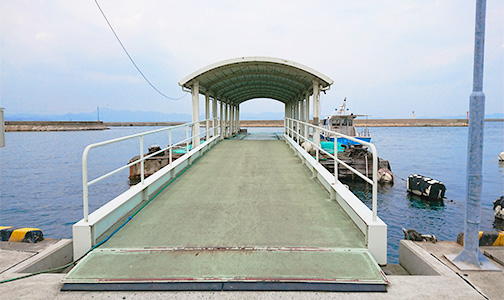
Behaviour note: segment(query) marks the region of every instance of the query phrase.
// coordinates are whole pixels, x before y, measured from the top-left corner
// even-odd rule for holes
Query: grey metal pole
[[[476,7],[475,36],[474,61],[473,82],[473,91],[470,96],[469,113],[468,144],[467,169],[466,182],[467,189],[466,212],[466,218],[464,228],[464,249],[460,254],[453,258],[452,262],[458,267],[463,270],[476,269],[488,269],[492,267],[490,262],[485,258],[479,250],[479,230],[481,210],[482,168],[483,136],[484,130],[485,96],[482,90],[483,86],[484,49],[485,27],[486,0],[477,0]]]

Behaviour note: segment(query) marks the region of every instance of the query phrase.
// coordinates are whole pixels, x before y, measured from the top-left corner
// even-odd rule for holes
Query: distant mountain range
[[[191,121],[191,114],[166,113],[150,111],[111,110],[113,109],[102,108],[99,113],[99,120],[106,122],[186,122]],[[5,120],[8,121],[93,121],[98,119],[97,111],[83,113],[70,113],[58,115],[26,114],[10,114],[5,110]],[[284,116],[284,112],[247,113],[243,111],[240,115],[240,119],[245,120],[281,120]],[[485,119],[504,119],[504,114],[499,113],[485,115]],[[465,119],[466,115],[459,115],[455,116],[449,116],[437,117],[437,119]],[[200,119],[204,119],[204,115],[200,115]],[[427,118],[419,116],[418,119]],[[383,119],[376,116],[375,119]]]

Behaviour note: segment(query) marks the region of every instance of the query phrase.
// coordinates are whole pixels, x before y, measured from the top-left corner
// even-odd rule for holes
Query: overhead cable
[[[139,68],[134,61],[128,52],[116,33],[111,24],[104,13],[97,0],[95,0],[95,2],[102,15],[103,16],[114,35],[117,40],[124,51],[134,66],[141,75],[150,86],[157,92],[164,97],[171,100],[179,100],[183,98],[187,95],[187,93],[182,96],[178,98],[169,97],[156,88],[147,78]]]

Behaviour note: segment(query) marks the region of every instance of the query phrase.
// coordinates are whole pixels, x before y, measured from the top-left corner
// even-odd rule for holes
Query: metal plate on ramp
[[[283,248],[158,248],[154,249],[119,249],[95,250],[83,259],[65,278],[63,290],[220,290],[304,290],[327,291],[385,291],[386,278],[372,257],[366,249]]]

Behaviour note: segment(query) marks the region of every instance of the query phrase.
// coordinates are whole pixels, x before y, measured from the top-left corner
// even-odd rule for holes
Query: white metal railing
[[[285,134],[293,138],[297,143],[308,142],[315,148],[317,162],[319,162],[320,152],[325,154],[334,160],[334,178],[335,182],[338,181],[338,163],[342,165],[349,170],[361,178],[372,186],[372,222],[376,221],[377,217],[377,186],[378,156],[376,148],[373,144],[359,139],[336,132],[298,120],[290,118],[285,118],[284,123],[284,134]],[[373,155],[372,180],[344,162],[337,157],[337,137],[342,137],[347,139],[369,147]],[[334,136],[334,154],[331,154],[315,143],[309,140],[309,129],[311,128],[313,134],[318,134],[324,132],[330,135]]]
[[[210,119],[196,122],[167,127],[145,132],[109,140],[88,145],[85,149],[82,156],[83,198],[83,209],[84,221],[88,223],[89,211],[88,187],[121,171],[132,166],[140,163],[141,174],[140,183],[144,184],[145,175],[144,172],[144,161],[147,159],[167,150],[169,150],[169,164],[171,165],[173,161],[173,148],[177,146],[185,144],[186,150],[186,155],[189,151],[189,146],[194,137],[199,136],[205,136],[207,141],[213,134],[213,129],[217,128],[217,135],[220,135],[220,127],[217,123],[218,119],[213,119],[212,126],[210,126]],[[139,138],[140,158],[124,166],[120,167],[94,179],[88,182],[88,153],[92,149],[136,138]],[[144,156],[144,146],[143,142],[145,136],[158,133],[168,131],[168,146],[162,149]],[[173,144],[172,137],[172,131],[186,127],[186,138]],[[195,124],[204,130],[195,136],[194,133],[200,131],[190,130]],[[198,146],[193,145],[192,149],[194,149]],[[205,123],[204,128],[200,125]]]

